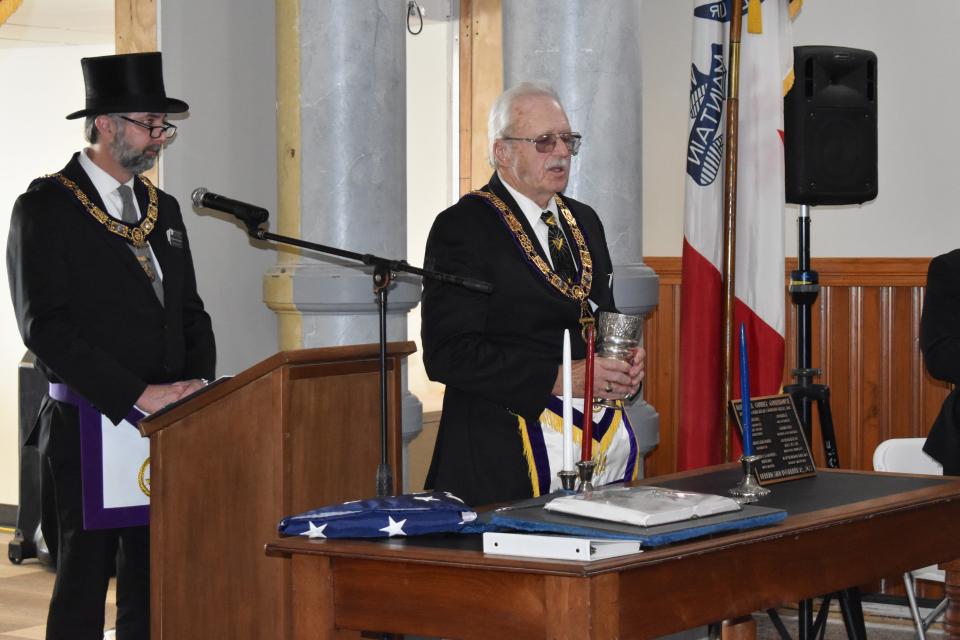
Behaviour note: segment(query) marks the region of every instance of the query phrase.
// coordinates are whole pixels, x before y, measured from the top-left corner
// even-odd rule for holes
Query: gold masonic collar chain
[[[553,271],[549,263],[540,255],[518,219],[506,204],[499,197],[492,193],[478,190],[471,193],[483,198],[499,211],[503,220],[515,237],[523,250],[527,259],[540,273],[551,286],[563,295],[580,304],[580,321],[582,329],[594,322],[588,299],[592,285],[592,259],[583,234],[569,209],[558,195],[553,196],[561,215],[567,223],[576,244],[582,268],[578,282],[566,281]]]
[[[147,238],[155,227],[158,216],[158,199],[157,190],[147,178],[141,175],[136,177],[147,187],[149,202],[146,215],[138,226],[131,227],[113,218],[101,209],[81,190],[77,184],[61,173],[56,173],[49,176],[56,179],[71,191],[89,213],[109,231],[125,239],[136,247],[141,248],[146,246]]]

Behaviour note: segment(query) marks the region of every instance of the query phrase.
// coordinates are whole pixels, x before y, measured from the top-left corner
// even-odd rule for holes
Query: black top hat
[[[163,80],[161,54],[157,52],[112,55],[81,59],[86,91],[86,108],[67,115],[67,120],[93,115],[134,112],[179,113],[187,111],[189,107],[184,101],[166,97]]]

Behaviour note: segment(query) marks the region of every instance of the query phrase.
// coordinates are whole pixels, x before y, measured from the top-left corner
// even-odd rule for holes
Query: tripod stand
[[[797,365],[792,372],[796,380],[795,384],[785,386],[784,391],[791,395],[798,412],[807,442],[812,444],[812,402],[816,400],[819,417],[826,464],[827,468],[839,468],[839,462],[835,433],[829,401],[829,389],[826,385],[813,383],[813,379],[823,373],[821,369],[812,367],[812,306],[820,289],[818,273],[810,268],[810,217],[808,205],[801,205],[798,220],[798,269],[791,272],[789,290],[792,299],[798,310],[796,327],[797,347],[796,353]]]
[[[810,268],[810,218],[809,205],[800,205],[798,220],[798,269],[791,272],[791,281],[788,289],[797,308],[797,366],[792,371],[797,383],[784,386],[784,391],[791,396],[797,409],[807,442],[812,443],[812,403],[816,401],[827,468],[839,468],[839,458],[831,410],[829,389],[827,385],[814,383],[813,379],[823,373],[821,369],[812,367],[812,306],[820,289],[818,273]],[[847,633],[849,638],[866,639],[866,634],[859,591],[857,587],[851,587],[824,597],[815,622],[813,621],[812,600],[804,600],[799,603],[799,637],[804,640],[818,636],[823,637],[826,619],[831,599],[836,596],[839,601]],[[783,637],[787,637],[785,628],[775,617],[774,622]]]

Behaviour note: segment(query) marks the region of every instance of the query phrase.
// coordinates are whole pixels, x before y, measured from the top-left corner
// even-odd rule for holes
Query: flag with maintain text
[[[721,355],[723,298],[722,288],[724,147],[730,0],[697,1],[694,8],[689,125],[686,170],[684,238],[682,257],[679,422],[677,461],[679,470],[720,463],[723,424]],[[751,391],[753,396],[776,394],[782,385],[785,319],[783,96],[793,83],[793,61],[790,25],[802,0],[744,0],[739,85],[738,174],[736,236],[734,330],[744,323],[747,335]],[[739,372],[734,368],[734,396],[739,398]],[[740,445],[735,437],[733,454]],[[735,345],[734,362],[739,354]]]

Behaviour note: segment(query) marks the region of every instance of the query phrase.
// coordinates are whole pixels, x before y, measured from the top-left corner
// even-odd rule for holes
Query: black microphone
[[[235,200],[213,193],[202,187],[198,187],[193,191],[191,196],[194,206],[207,208],[232,214],[251,228],[255,228],[269,219],[269,214],[267,210],[261,207]]]

